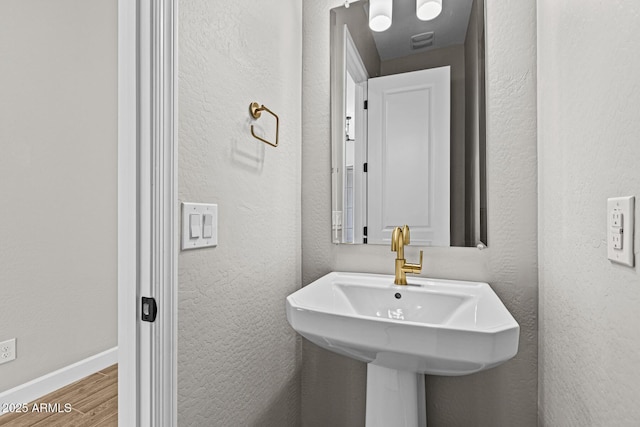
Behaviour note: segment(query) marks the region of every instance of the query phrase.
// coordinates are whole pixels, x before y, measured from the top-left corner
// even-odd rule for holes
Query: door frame
[[[364,165],[367,161],[367,139],[368,117],[364,105],[368,99],[367,90],[370,77],[348,28],[345,23],[344,28],[344,75],[345,83],[342,87],[346,87],[347,73],[351,75],[355,83],[355,119],[357,146],[355,150],[354,169],[354,199],[353,203],[354,213],[354,243],[367,243],[363,228],[367,226],[367,180],[364,170]],[[346,170],[343,175],[342,188],[345,188]],[[343,111],[346,111],[346,100],[343,100]],[[342,243],[346,240],[343,233]],[[343,202],[343,211],[346,206]]]
[[[118,327],[119,367],[118,384],[119,426],[177,426],[177,256],[178,250],[177,159],[177,0],[118,0]],[[141,296],[154,297],[158,306],[158,315],[153,323],[141,321]]]

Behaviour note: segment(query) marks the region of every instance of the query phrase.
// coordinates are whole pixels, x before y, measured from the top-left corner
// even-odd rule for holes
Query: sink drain
[[[403,296],[399,293],[395,293],[395,298],[397,299],[399,299]]]

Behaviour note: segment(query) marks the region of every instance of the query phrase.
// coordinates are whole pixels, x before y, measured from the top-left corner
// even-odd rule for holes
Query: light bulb
[[[370,0],[369,7],[369,27],[374,31],[379,32],[387,30],[391,26],[392,20],[392,14],[393,4],[392,0]]]
[[[416,0],[416,14],[419,19],[425,21],[431,20],[437,17],[441,13],[442,9],[442,0]]]

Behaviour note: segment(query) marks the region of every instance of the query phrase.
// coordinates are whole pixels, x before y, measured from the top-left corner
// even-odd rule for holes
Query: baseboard
[[[110,349],[53,372],[1,393],[0,394],[0,414],[8,411],[7,405],[12,404],[28,403],[34,401],[43,396],[101,370],[118,362],[118,347]]]

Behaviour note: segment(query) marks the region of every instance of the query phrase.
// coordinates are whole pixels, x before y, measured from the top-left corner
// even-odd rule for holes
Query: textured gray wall
[[[178,421],[180,426],[296,426],[300,424],[300,340],[286,322],[285,297],[301,286],[300,216],[301,168],[301,0],[236,1],[180,0],[179,75],[179,201],[218,203],[219,209],[219,243],[217,247],[180,252],[179,259]],[[249,104],[254,101],[264,104],[280,116],[280,147],[273,148],[253,138],[250,132]],[[274,138],[273,118],[265,112],[256,125],[264,129],[266,138]]]
[[[608,197],[636,195],[636,221],[640,191],[639,159],[640,63],[637,32],[640,19],[640,3],[633,0],[597,2],[538,0],[539,104],[539,205],[540,313],[540,417],[542,426],[638,426],[640,418],[640,350],[639,329],[640,321],[639,232],[636,224],[635,241],[636,268],[613,264],[607,260],[607,236],[606,201]],[[594,38],[594,28],[608,36]]]
[[[514,359],[495,369],[464,377],[427,377],[427,408],[430,427],[481,426],[537,426],[537,276],[536,63],[536,22],[535,1],[491,0],[487,6],[488,108],[488,160],[489,248],[482,251],[472,248],[425,248],[424,276],[488,281],[521,325],[520,351]],[[331,271],[365,271],[393,274],[393,254],[385,246],[335,246],[330,243],[330,181],[329,10],[344,3],[339,0],[303,1],[303,52],[302,253],[303,285]],[[329,353],[304,340],[303,347],[302,403],[302,426],[354,427],[364,425],[365,399],[365,364]],[[415,259],[419,248],[407,248],[407,259]]]
[[[79,1],[4,0],[0,5],[0,341],[17,337],[17,360],[0,365],[0,392],[4,391],[117,346],[117,0]]]

